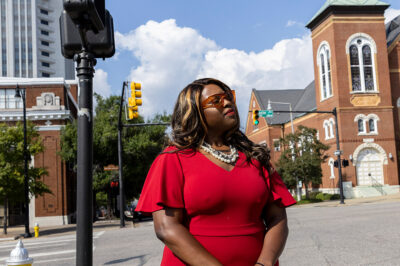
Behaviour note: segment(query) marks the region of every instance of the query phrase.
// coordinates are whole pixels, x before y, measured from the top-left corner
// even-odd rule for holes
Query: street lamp
[[[285,104],[289,105],[289,109],[291,125],[291,129],[293,136],[294,134],[293,116],[292,113],[292,107],[291,103],[281,102],[272,102],[268,99],[267,111],[268,110],[272,110],[271,103],[276,104]],[[297,200],[300,201],[301,199],[300,189],[299,185],[298,176],[296,175],[295,174],[296,184]],[[292,161],[295,161],[295,156],[293,150],[294,150],[293,143],[292,146]]]
[[[26,100],[25,89],[20,89],[17,84],[16,92],[15,97],[14,95],[15,100],[20,100],[22,97],[23,107],[23,121],[24,129],[23,127],[24,139],[23,151],[24,163],[24,186],[25,206],[25,232],[24,237],[26,238],[31,237],[31,234],[29,230],[29,194],[28,173],[28,157],[27,146],[27,142],[26,115]]]

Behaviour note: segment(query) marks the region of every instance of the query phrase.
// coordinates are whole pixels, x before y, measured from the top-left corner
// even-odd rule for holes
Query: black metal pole
[[[343,204],[344,204],[343,182],[342,178],[341,159],[340,145],[339,140],[338,121],[337,115],[337,111],[336,107],[335,107],[332,112],[335,118],[335,123],[336,139],[337,157],[338,164],[339,180],[340,199],[340,203]]]
[[[92,238],[93,234],[93,200],[92,177],[93,149],[93,79],[94,67],[96,64],[96,60],[92,54],[83,50],[80,54],[76,54],[74,59],[77,63],[77,75],[79,79],[78,126],[78,144],[77,159],[78,163],[77,172],[77,227],[76,236],[77,240],[76,249],[76,265],[81,266],[88,266],[93,265],[93,242]]]
[[[24,237],[27,238],[32,236],[29,230],[29,190],[28,169],[28,161],[27,142],[27,138],[26,117],[26,100],[25,89],[22,93],[23,107],[23,127],[24,141],[23,145],[24,169],[24,186],[25,208],[25,232]]]
[[[122,142],[122,123],[121,119],[122,111],[122,107],[124,99],[124,91],[126,83],[124,81],[122,89],[122,93],[120,101],[119,111],[118,126],[118,150],[119,172],[119,183],[120,205],[120,228],[125,227],[125,220],[124,213],[125,199],[123,181],[123,171],[122,166],[123,168],[122,155],[123,151]]]

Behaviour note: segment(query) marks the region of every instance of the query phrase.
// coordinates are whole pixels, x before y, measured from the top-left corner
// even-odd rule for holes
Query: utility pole
[[[64,9],[60,17],[61,50],[64,57],[71,59],[73,58],[77,65],[76,70],[79,81],[78,110],[78,145],[77,158],[78,162],[77,173],[77,218],[76,265],[81,266],[88,266],[93,265],[93,190],[92,186],[93,154],[93,83],[94,67],[96,64],[96,58],[104,58],[113,56],[115,52],[113,22],[112,17],[105,8],[105,0],[63,0]]]

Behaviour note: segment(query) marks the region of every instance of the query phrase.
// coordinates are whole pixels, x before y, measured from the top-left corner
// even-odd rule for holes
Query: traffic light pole
[[[77,63],[77,75],[79,79],[78,126],[78,130],[77,173],[77,227],[76,236],[77,240],[76,249],[76,265],[81,266],[93,265],[93,242],[92,238],[93,234],[93,196],[92,181],[93,145],[93,81],[94,67],[96,64],[96,60],[92,54],[84,50],[80,53],[75,55],[74,59]]]
[[[122,94],[120,100],[119,112],[118,123],[118,150],[119,172],[119,182],[120,204],[120,228],[125,227],[124,207],[125,205],[124,187],[123,184],[123,161],[122,156],[123,152],[122,141],[122,128],[123,130],[121,117],[122,111],[124,91],[125,90],[126,82],[124,82],[123,85],[122,90]]]
[[[339,182],[340,199],[340,203],[344,205],[344,196],[343,185],[342,174],[340,150],[339,133],[338,126],[337,111],[336,107],[331,111],[303,111],[297,110],[293,111],[293,110],[289,111],[285,110],[274,110],[274,112],[279,113],[321,113],[330,114],[334,115],[335,119],[335,126],[336,140],[336,144],[337,154],[336,152],[338,162]]]
[[[344,204],[344,195],[343,186],[342,175],[342,171],[341,166],[342,168],[340,146],[339,140],[338,121],[337,115],[337,111],[336,107],[335,107],[332,112],[335,118],[335,122],[336,140],[336,147],[338,152],[337,153],[338,167],[339,177],[339,181],[340,199],[340,203],[343,204]]]

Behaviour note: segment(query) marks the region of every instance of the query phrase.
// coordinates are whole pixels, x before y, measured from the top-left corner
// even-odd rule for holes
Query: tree
[[[23,126],[21,123],[17,123],[14,127],[6,124],[0,124],[0,198],[4,203],[4,233],[7,234],[7,209],[10,201],[19,202],[24,202],[24,159]],[[43,168],[37,168],[29,165],[28,172],[29,193],[36,196],[46,193],[52,193],[49,189],[40,179],[42,175],[47,175],[47,171]],[[44,147],[37,131],[32,123],[28,121],[27,126],[27,150],[29,155],[33,156],[44,151]],[[32,157],[28,156],[29,160]]]
[[[104,193],[107,197],[108,212],[110,215],[111,203],[110,181],[119,176],[117,172],[108,172],[104,171],[104,167],[111,164],[118,165],[118,117],[120,96],[112,96],[105,98],[97,94],[94,94],[97,104],[95,110],[93,140],[93,189],[99,200],[104,201]],[[130,199],[138,196],[141,190],[148,170],[155,157],[161,152],[166,140],[166,126],[151,126],[147,127],[123,128],[123,163],[124,185],[126,198]],[[77,127],[75,122],[66,126],[62,131],[60,156],[66,161],[76,162],[77,142]],[[165,114],[161,115],[157,114],[149,122],[154,122],[169,121],[170,117]],[[141,117],[134,119],[133,123],[144,123],[144,119]],[[123,115],[123,123],[127,124],[124,113]]]
[[[306,191],[306,197],[308,200],[308,189],[309,185],[322,184],[322,173],[321,164],[326,161],[328,156],[324,154],[329,148],[329,146],[324,144],[317,139],[317,130],[313,128],[309,128],[304,126],[299,126],[295,133],[287,135],[279,140],[283,148],[283,151],[277,164],[277,169],[286,185],[291,188],[296,188],[296,176],[304,184]]]

